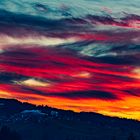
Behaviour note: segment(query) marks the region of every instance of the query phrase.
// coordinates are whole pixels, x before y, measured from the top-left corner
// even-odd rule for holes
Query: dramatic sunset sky
[[[67,110],[72,110],[78,112],[83,111],[90,112],[95,112],[111,116],[115,116],[136,119],[140,120],[140,4],[139,0],[68,0],[2,0],[0,3],[0,98],[13,98],[35,104],[41,104]]]

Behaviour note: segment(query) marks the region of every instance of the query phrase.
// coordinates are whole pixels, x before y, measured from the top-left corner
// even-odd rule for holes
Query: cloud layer
[[[120,12],[114,9],[114,11],[108,7],[106,7],[99,2],[97,10],[103,14],[94,13],[92,10],[86,11],[81,15],[74,15],[74,9],[76,9],[76,5],[70,6],[64,4],[64,2],[54,4],[54,6],[41,3],[32,3],[33,9],[38,11],[27,14],[26,11],[31,4],[25,5],[25,12],[17,12],[18,2],[14,4],[12,0],[7,4],[13,4],[17,6],[15,9],[11,9],[7,11],[1,6],[0,13],[0,41],[0,97],[16,98],[22,101],[26,101],[37,104],[42,104],[64,109],[71,109],[75,111],[93,111],[112,116],[126,117],[129,118],[140,119],[139,101],[140,99],[140,48],[140,16],[135,8],[129,7],[132,10],[129,14],[124,11]],[[127,5],[123,4],[122,10]],[[44,13],[49,11],[48,16]],[[88,1],[86,6],[90,7]],[[2,5],[6,4],[4,1]],[[43,12],[42,16],[40,12]]]

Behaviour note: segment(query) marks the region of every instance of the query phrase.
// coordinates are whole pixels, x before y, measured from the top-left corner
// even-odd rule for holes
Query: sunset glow
[[[80,16],[78,15],[73,18],[70,16],[66,17],[57,15],[56,18],[48,20],[51,15],[45,16],[39,16],[34,13],[26,14],[18,13],[9,11],[4,13],[5,17],[0,23],[0,98],[15,98],[21,101],[41,105],[45,105],[66,110],[72,110],[78,112],[82,111],[89,112],[95,112],[110,116],[115,116],[140,120],[140,57],[140,15],[132,13],[126,13],[123,11],[115,11],[113,15],[113,9],[108,8],[103,6],[98,9],[102,10],[101,14],[95,15],[84,13]],[[110,17],[105,15],[110,14]],[[13,14],[15,22],[13,21]],[[107,14],[103,14],[105,11]]]

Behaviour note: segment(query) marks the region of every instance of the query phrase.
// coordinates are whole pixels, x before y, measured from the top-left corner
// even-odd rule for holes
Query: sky
[[[4,0],[0,2],[0,85],[0,98],[14,98],[24,102],[28,102],[39,105],[46,105],[66,110],[72,110],[78,112],[82,111],[89,112],[95,112],[110,116],[115,116],[140,120],[140,61],[140,4],[137,0],[129,1],[121,0],[116,1],[110,0],[76,0],[78,1],[54,0],[49,1],[41,0],[33,0],[29,1],[25,0]]]

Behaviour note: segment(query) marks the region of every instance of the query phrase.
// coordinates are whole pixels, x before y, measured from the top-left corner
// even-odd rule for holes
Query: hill
[[[0,99],[0,117],[1,127],[6,125],[7,126],[12,130],[16,131],[20,135],[23,140],[104,140],[102,139],[109,140],[114,140],[112,139],[121,140],[127,140],[129,136],[130,135],[134,135],[137,140],[140,136],[140,122],[138,121],[118,118],[112,117],[104,116],[100,114],[87,112],[76,113],[72,111],[66,111],[53,108],[45,106],[38,106],[27,103],[23,103],[18,101],[14,99]]]

